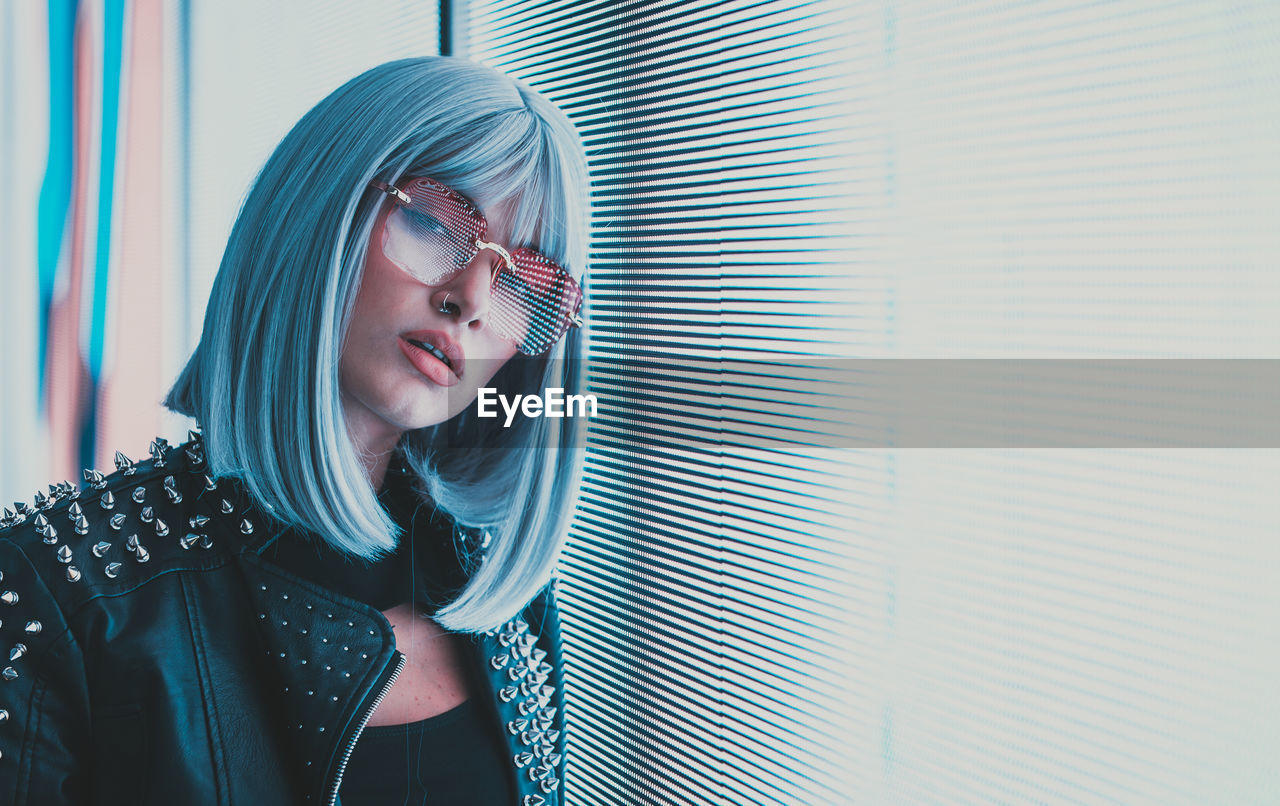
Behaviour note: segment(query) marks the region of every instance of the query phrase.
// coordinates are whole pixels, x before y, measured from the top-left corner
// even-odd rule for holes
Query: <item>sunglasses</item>
[[[539,355],[551,348],[572,327],[581,327],[582,290],[574,278],[553,260],[529,248],[508,249],[486,240],[487,221],[475,205],[448,186],[429,178],[414,178],[396,186],[374,181],[371,186],[391,196],[396,206],[386,217],[381,250],[388,259],[418,281],[431,286],[438,286],[460,274],[482,250],[489,249],[499,257],[491,277],[489,316],[489,327],[525,355]]]

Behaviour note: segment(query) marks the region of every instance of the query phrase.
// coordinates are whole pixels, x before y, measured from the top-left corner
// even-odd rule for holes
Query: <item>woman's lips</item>
[[[448,334],[441,330],[424,329],[415,331],[399,333],[399,337],[412,344],[428,345],[436,350],[427,349],[429,353],[436,352],[443,354],[445,363],[460,380],[465,374],[465,359],[463,350]]]
[[[401,350],[418,371],[432,381],[441,386],[451,386],[459,383],[459,378],[448,366],[425,350],[400,337],[397,342]]]

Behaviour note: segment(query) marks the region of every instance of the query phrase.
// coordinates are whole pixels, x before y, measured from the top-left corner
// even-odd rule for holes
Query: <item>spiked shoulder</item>
[[[136,462],[118,451],[115,456],[116,470],[108,475],[92,469],[83,470],[83,485],[61,482],[36,493],[31,503],[19,502],[0,516],[0,543],[8,542],[22,554],[66,612],[96,596],[123,593],[160,574],[177,569],[213,568],[225,563],[233,550],[244,545],[257,528],[248,501],[231,480],[214,480],[208,473],[199,432],[190,432],[189,441],[175,448],[159,437],[150,445],[150,458]],[[0,604],[21,595],[0,581]]]

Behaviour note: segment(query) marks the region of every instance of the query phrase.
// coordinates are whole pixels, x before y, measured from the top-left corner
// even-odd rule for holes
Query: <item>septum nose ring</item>
[[[448,299],[451,292],[447,292],[445,297],[440,306],[439,311],[442,313],[449,313],[448,303]]]

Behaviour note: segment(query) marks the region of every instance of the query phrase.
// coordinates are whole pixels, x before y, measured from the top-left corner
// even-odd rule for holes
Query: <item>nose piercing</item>
[[[443,302],[441,304],[439,310],[442,313],[449,313],[448,302],[448,298],[451,292],[447,292]]]

